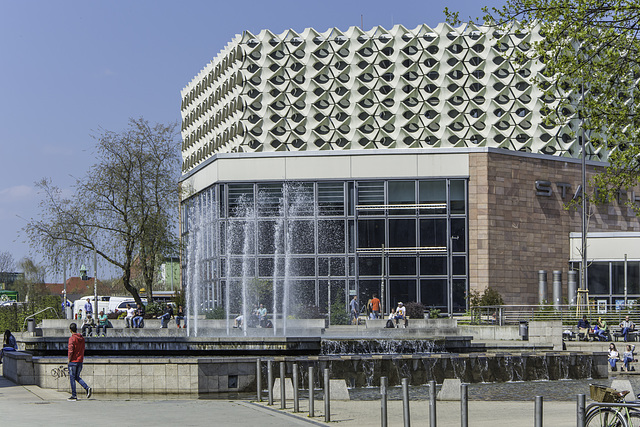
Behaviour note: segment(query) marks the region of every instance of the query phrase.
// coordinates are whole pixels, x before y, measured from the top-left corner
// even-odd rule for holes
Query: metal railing
[[[584,314],[592,324],[599,318],[606,321],[610,327],[616,326],[628,315],[632,321],[640,325],[640,307],[628,306],[624,308],[614,305],[601,306],[588,309],[582,307],[579,311],[576,306],[563,305],[556,307],[549,305],[503,305],[499,306],[485,306],[473,307],[463,316],[458,318],[458,322],[483,325],[514,325],[524,321],[561,321],[563,325],[575,325]]]
[[[22,331],[23,333],[25,330],[26,324],[29,319],[33,319],[35,322],[35,316],[48,310],[52,310],[55,313],[56,317],[60,317],[58,313],[53,307],[49,306],[44,309],[32,314],[26,316],[23,323],[21,332]]]

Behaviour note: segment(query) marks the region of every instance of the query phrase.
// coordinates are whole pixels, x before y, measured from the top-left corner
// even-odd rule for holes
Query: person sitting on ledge
[[[629,332],[633,332],[635,330],[635,326],[633,322],[630,320],[628,314],[623,321],[619,325],[622,329],[621,333],[624,338],[624,341],[627,342],[629,341]]]
[[[82,336],[91,336],[93,329],[96,326],[91,314],[87,312],[85,319],[83,320],[83,324],[81,329],[82,331]]]
[[[589,331],[591,328],[590,324],[587,319],[587,315],[583,315],[582,319],[579,320],[577,325],[579,336],[579,338],[583,340],[588,341],[589,337]]]
[[[395,320],[396,324],[396,326],[398,325],[400,320],[404,320],[404,326],[407,327],[408,325],[408,321],[406,315],[406,309],[403,304],[402,302],[398,302],[398,306],[396,310]]]
[[[614,343],[610,343],[608,358],[609,363],[612,371],[617,371],[617,369],[616,365],[619,360],[619,354]]]
[[[177,328],[181,328],[180,322],[185,319],[185,316],[183,307],[180,305],[179,305],[177,310],[177,314],[175,315],[175,319],[177,327]],[[186,327],[186,322],[185,320],[185,325],[182,327]]]
[[[623,354],[623,359],[622,359],[624,366],[620,369],[623,371],[627,371],[627,372],[635,370],[635,368],[634,367],[630,367],[630,363],[634,361],[634,355],[635,345],[626,345],[626,349],[624,353]]]
[[[136,314],[132,321],[133,324],[133,328],[142,328],[144,324],[143,321],[145,313],[145,309],[143,305],[137,304]]]
[[[2,362],[3,356],[5,352],[17,351],[17,342],[15,338],[12,334],[10,330],[7,329],[4,334],[2,350],[0,350],[0,365]]]
[[[609,337],[608,326],[607,322],[601,318],[599,318],[596,324],[597,326],[596,337],[597,337],[599,341],[607,341]]]
[[[235,318],[234,323],[234,328],[238,328],[242,327],[243,317],[243,315],[241,314]]]
[[[173,309],[171,305],[167,304],[163,314],[158,318],[161,320],[161,328],[167,328],[170,319],[173,315]]]

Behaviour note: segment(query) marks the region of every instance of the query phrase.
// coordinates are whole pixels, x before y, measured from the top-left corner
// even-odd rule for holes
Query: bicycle
[[[590,384],[591,398],[600,403],[588,405],[585,417],[585,426],[590,427],[640,427],[640,400],[629,402],[625,402],[625,398],[629,391],[619,391],[605,386],[594,384]],[[640,399],[640,395],[638,395],[636,399]]]

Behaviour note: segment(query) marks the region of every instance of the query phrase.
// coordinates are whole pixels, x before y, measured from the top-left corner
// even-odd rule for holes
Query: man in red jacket
[[[72,335],[69,339],[68,344],[68,368],[71,385],[72,395],[66,400],[73,401],[77,401],[76,388],[76,380],[86,391],[87,400],[92,394],[92,389],[79,377],[82,369],[85,347],[85,341],[83,336],[77,332],[77,326],[75,323],[71,323],[69,328]]]

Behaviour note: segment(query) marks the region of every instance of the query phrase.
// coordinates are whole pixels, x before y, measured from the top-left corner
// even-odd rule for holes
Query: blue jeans
[[[616,364],[618,360],[619,359],[614,359],[610,358],[609,360],[608,358],[611,367],[613,368],[611,369],[615,369],[616,368]]]
[[[184,321],[184,316],[175,316],[176,325],[179,327],[180,327],[180,323],[183,319]],[[186,327],[186,323],[185,321],[185,325]]]
[[[69,362],[68,365],[69,374],[71,386],[72,397],[77,397],[76,392],[76,381],[86,390],[88,389],[88,385],[80,378],[80,374],[82,370],[83,362]]]
[[[141,316],[136,316],[132,319],[133,327],[134,328],[140,328],[141,323],[143,319],[143,317]]]
[[[628,333],[632,331],[633,329],[626,327],[624,328],[623,328],[621,332],[624,337],[624,340],[625,342],[629,341],[628,337]]]
[[[169,320],[170,320],[170,316],[167,312],[167,314],[163,314],[160,318],[161,322],[161,327],[163,328],[167,328]]]

